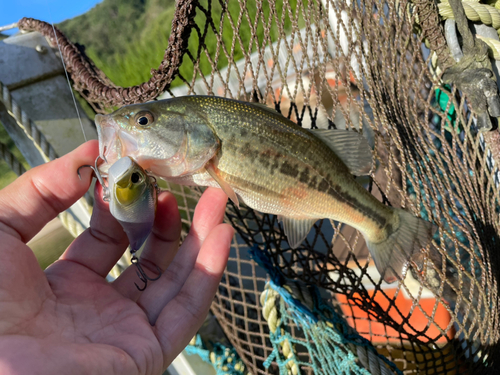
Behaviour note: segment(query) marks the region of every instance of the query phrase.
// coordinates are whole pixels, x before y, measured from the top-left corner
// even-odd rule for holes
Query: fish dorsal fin
[[[296,249],[304,240],[307,236],[311,229],[314,224],[318,219],[297,219],[286,217],[279,215],[278,220],[282,222],[285,233],[289,244],[292,249]]]
[[[220,177],[217,173],[216,167],[215,167],[211,162],[206,165],[205,169],[210,175],[217,183],[220,187],[227,195],[239,209],[239,202],[238,198],[236,194],[230,185]]]
[[[312,133],[319,138],[332,149],[337,156],[341,159],[348,168],[351,173],[357,176],[369,175],[373,166],[373,158],[371,149],[367,140],[363,136],[362,134],[352,131],[340,129],[310,129],[311,133]]]
[[[262,103],[251,102],[250,104],[259,107],[260,109],[265,110],[272,113],[273,114],[281,116],[284,116],[278,112],[274,109],[267,106],[266,104]]]

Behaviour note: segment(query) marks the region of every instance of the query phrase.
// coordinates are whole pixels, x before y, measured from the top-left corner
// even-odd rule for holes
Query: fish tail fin
[[[408,262],[414,255],[418,255],[422,249],[426,247],[431,240],[434,232],[435,226],[431,223],[419,218],[408,212],[402,209],[396,208],[395,213],[399,218],[399,224],[397,228],[388,234],[387,238],[379,243],[371,242],[369,238],[365,237],[367,246],[378,270],[386,282],[391,283],[395,281],[399,278],[404,279],[408,266]]]

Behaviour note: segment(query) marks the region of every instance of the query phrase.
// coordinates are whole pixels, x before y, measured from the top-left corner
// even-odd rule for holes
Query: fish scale
[[[428,244],[433,228],[431,224],[403,210],[385,206],[358,183],[351,173],[366,174],[371,168],[371,151],[365,139],[358,133],[340,130],[304,129],[270,108],[258,104],[207,96],[189,96],[127,106],[107,115],[96,115],[101,156],[111,159],[116,155],[128,155],[144,168],[161,178],[178,184],[221,187],[236,204],[242,201],[252,208],[262,212],[279,215],[291,246],[296,248],[307,235],[316,220],[327,218],[351,225],[362,233],[377,267],[388,283],[404,276],[408,262]]]
[[[328,218],[340,221],[367,231],[369,226],[376,226],[375,230],[380,229],[392,218],[393,212],[375,198],[356,182],[345,166],[332,150],[308,131],[298,127],[290,128],[289,121],[280,115],[271,111],[267,114],[258,113],[254,122],[248,121],[250,111],[247,105],[236,102],[225,106],[218,101],[208,98],[205,104],[200,105],[207,110],[209,122],[221,141],[221,154],[217,166],[220,171],[224,172],[226,181],[234,185],[246,204],[260,211],[280,215],[307,218]],[[305,191],[307,195],[306,199],[300,194],[289,196],[288,205],[278,205],[275,200],[279,197],[284,200],[282,192],[292,188]],[[228,114],[223,122],[219,115],[210,116],[218,108]],[[309,179],[300,183],[299,174],[306,171]],[[368,220],[373,217],[371,224],[365,220],[360,224],[359,215]],[[238,139],[242,129],[246,130],[247,136]],[[335,198],[324,192],[330,189],[335,192]],[[262,157],[270,162],[268,166],[259,161]],[[252,183],[252,189],[245,189],[245,182]],[[262,191],[274,193],[272,195],[262,194]],[[345,203],[338,200],[344,196]],[[319,189],[323,182],[325,188]],[[357,202],[350,206],[348,202]],[[249,141],[254,136],[256,141]],[[298,173],[292,173],[294,168]],[[375,214],[370,212],[382,212]]]

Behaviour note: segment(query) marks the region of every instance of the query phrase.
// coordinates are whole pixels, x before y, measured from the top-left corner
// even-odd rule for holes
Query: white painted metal
[[[201,358],[197,355],[190,355],[183,351],[179,355],[172,363],[167,370],[167,375],[216,375],[215,369],[209,364],[201,360]]]
[[[41,34],[34,32],[26,34],[18,34],[0,41],[0,81],[10,90],[12,97],[38,127],[53,146],[58,155],[62,155],[72,150],[82,143],[84,139],[72,97],[64,73],[58,50],[50,47],[46,40]],[[97,133],[93,125],[80,107],[79,112],[82,117],[83,126],[88,139],[97,139]]]
[[[0,42],[0,80],[8,91],[12,100],[22,109],[53,147],[57,155],[61,156],[71,151],[84,142],[84,138],[71,93],[68,86],[57,50],[51,48],[44,37],[40,33],[16,34]],[[0,121],[32,168],[47,161],[47,157],[43,155],[30,137],[16,123],[4,105],[0,103]],[[90,220],[90,215],[83,201],[79,201],[66,211],[84,228],[88,227]],[[88,139],[97,139],[96,130],[81,108],[79,109],[84,129]]]

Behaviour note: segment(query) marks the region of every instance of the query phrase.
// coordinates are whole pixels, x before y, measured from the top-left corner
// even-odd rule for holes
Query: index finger
[[[71,152],[55,160],[30,170],[18,178],[12,183],[0,191],[0,231],[10,234],[25,242],[29,240],[42,229],[44,225],[69,207],[85,194],[91,182],[91,168],[85,168],[81,170],[81,181],[76,173],[80,166],[93,163],[98,154],[98,141],[89,141]]]

